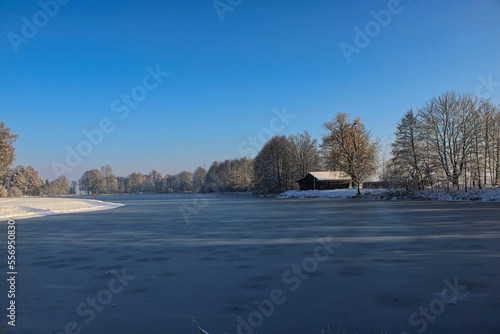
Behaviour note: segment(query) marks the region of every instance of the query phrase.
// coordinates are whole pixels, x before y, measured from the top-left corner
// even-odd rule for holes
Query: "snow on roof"
[[[318,171],[316,172],[311,172],[307,173],[310,174],[318,180],[321,181],[345,180],[349,180],[351,179],[345,172],[339,171]]]
[[[345,172],[339,171],[320,171],[318,172],[310,172],[310,174],[314,176],[317,180],[323,181],[345,179],[350,179],[350,178]]]

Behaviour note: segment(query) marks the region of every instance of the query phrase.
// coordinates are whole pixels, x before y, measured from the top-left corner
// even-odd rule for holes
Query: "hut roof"
[[[330,181],[347,180],[351,180],[350,176],[345,173],[346,172],[340,171],[319,171],[315,172],[309,172],[308,174],[301,178],[296,181],[297,182],[303,179],[308,175],[311,174],[316,180],[321,181]]]

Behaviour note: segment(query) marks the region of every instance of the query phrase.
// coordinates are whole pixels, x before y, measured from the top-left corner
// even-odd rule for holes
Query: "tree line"
[[[0,197],[42,196],[57,196],[77,194],[78,190],[78,183],[75,181],[69,182],[66,176],[61,176],[50,182],[47,180],[43,181],[38,175],[38,172],[30,166],[18,166],[11,171],[11,173],[0,183]]]
[[[349,115],[338,113],[332,121],[324,123],[325,134],[320,143],[307,132],[286,136],[274,136],[268,140],[254,159],[246,157],[213,162],[209,169],[200,166],[192,173],[185,171],[172,175],[164,175],[153,170],[150,174],[133,173],[126,177],[117,177],[112,174],[111,167],[107,166],[85,172],[79,182],[80,190],[88,194],[97,193],[158,193],[181,192],[253,192],[259,194],[280,193],[287,190],[298,189],[297,180],[312,171],[323,170],[343,170],[350,176],[359,193],[362,183],[377,171],[379,145],[378,140],[372,140],[372,135],[365,127],[359,118],[351,120]]]
[[[136,171],[126,177],[115,176],[109,164],[100,168],[86,171],[80,179],[79,184],[80,191],[90,194],[153,193],[190,192],[239,192],[274,193],[297,188],[294,181],[309,171],[320,168],[320,155],[317,140],[312,138],[306,130],[305,132],[296,135],[271,137],[254,160],[246,157],[213,162],[208,170],[202,166],[198,167],[194,172],[183,171],[177,174],[172,174],[163,175],[155,170],[146,175]]]
[[[159,193],[186,192],[253,192],[259,194],[276,193],[299,188],[295,181],[311,171],[326,170],[342,171],[349,175],[359,194],[364,182],[377,176],[384,187],[401,188],[411,191],[426,189],[457,189],[482,188],[486,186],[500,186],[500,107],[471,94],[459,94],[455,92],[447,92],[429,100],[417,108],[408,110],[396,125],[390,158],[379,160],[380,144],[359,118],[352,119],[349,114],[337,113],[331,121],[323,123],[324,134],[319,140],[312,137],[307,131],[290,136],[276,135],[267,141],[254,159],[246,157],[213,162],[208,170],[202,165],[193,172],[183,171],[179,173],[163,175],[155,170],[146,175],[136,171],[125,177],[115,175],[110,165],[86,171],[79,180],[70,182],[64,175],[51,182],[41,180],[33,167],[20,166],[10,169],[15,156],[13,144],[18,137],[0,122],[0,195],[5,196],[40,195],[51,196],[73,194],[79,191],[88,194]]]

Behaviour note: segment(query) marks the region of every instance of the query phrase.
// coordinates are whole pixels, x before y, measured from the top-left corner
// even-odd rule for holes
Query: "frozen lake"
[[[345,333],[445,333],[500,333],[500,203],[444,202],[400,202],[337,200],[290,200],[231,195],[218,195],[209,199],[188,194],[162,195],[100,196],[101,200],[127,204],[115,210],[54,216],[17,221],[17,325],[15,330],[1,321],[0,333],[88,333],[97,334],[120,333],[199,333],[191,322],[193,315],[203,329],[212,334],[237,333],[237,321],[241,324],[241,333],[303,333],[318,334],[330,324],[336,333],[340,319]],[[0,222],[2,239],[6,240],[6,223]],[[8,290],[3,280],[0,294]],[[3,296],[2,309],[8,304]]]

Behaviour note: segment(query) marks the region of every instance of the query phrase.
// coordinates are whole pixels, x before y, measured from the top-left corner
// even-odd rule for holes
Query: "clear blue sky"
[[[54,179],[53,161],[66,165],[67,146],[75,149],[85,138],[81,131],[96,129],[102,119],[111,119],[113,131],[104,134],[101,142],[66,175],[76,181],[85,170],[110,164],[117,175],[126,175],[134,171],[149,173],[153,168],[165,174],[194,169],[204,163],[242,156],[241,147],[251,137],[270,126],[274,108],[296,115],[285,127],[279,123],[277,134],[289,134],[309,130],[316,138],[321,136],[323,122],[331,120],[336,112],[345,112],[360,118],[384,144],[388,144],[396,123],[408,108],[420,106],[425,100],[449,90],[474,93],[483,79],[490,77],[496,85],[478,91],[484,96],[489,95],[496,104],[500,102],[500,0],[468,1],[402,0],[384,26],[369,23],[375,20],[370,11],[388,10],[389,1],[306,1],[220,0],[221,3],[233,3],[232,10],[218,13],[211,1],[132,1],[72,0],[56,8],[45,6],[52,16],[40,12],[43,7],[36,1],[0,1],[0,119],[19,136],[16,146],[17,164],[33,165],[43,178]],[[116,109],[126,105],[120,101],[122,94],[141,93],[147,66],[169,73],[156,88],[147,91],[147,96],[122,120]],[[367,24],[372,28],[369,45],[361,45],[348,63],[339,46],[344,42],[355,47],[355,26],[364,31]],[[39,26],[36,33],[29,29],[34,22]],[[150,77],[147,82],[150,88],[156,82]]]

